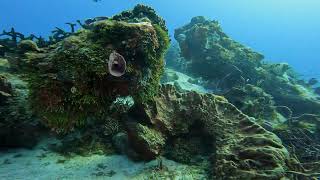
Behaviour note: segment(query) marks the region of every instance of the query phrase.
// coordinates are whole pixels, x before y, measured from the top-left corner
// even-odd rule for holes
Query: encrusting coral
[[[154,158],[160,154],[163,149],[164,144],[163,139],[173,139],[185,136],[190,138],[192,127],[197,127],[198,131],[203,138],[207,137],[208,143],[206,147],[211,153],[212,165],[211,172],[216,179],[261,179],[265,178],[274,179],[279,179],[286,176],[286,172],[288,168],[286,164],[289,160],[289,154],[285,147],[281,144],[281,140],[274,134],[267,131],[241,112],[224,98],[210,94],[199,94],[195,92],[178,93],[171,85],[161,86],[161,90],[154,100],[149,102],[135,105],[129,115],[127,124],[129,141],[136,151],[144,158]],[[141,133],[147,134],[144,139],[139,137]],[[133,128],[140,125],[142,128]],[[141,146],[141,144],[149,144],[146,146]],[[159,145],[149,145],[155,143]]]

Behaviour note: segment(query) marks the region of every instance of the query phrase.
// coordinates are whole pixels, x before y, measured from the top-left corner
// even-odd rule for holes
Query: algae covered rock
[[[279,75],[279,71],[280,70],[275,71],[278,73],[272,73],[275,67],[277,69],[283,65],[281,64],[265,64],[260,68],[259,68],[257,76],[261,78],[258,84],[264,91],[273,96],[273,98],[277,105],[282,106],[286,106],[290,108],[294,116],[298,116],[306,113],[309,114],[320,114],[320,102],[315,94],[311,88],[303,84],[299,83],[299,79],[296,78],[295,74],[292,69],[288,70],[287,69],[283,72],[280,71],[283,75]]]
[[[0,103],[1,105],[5,104],[5,103],[8,99],[8,98],[12,96],[13,92],[12,86],[10,82],[8,80],[4,75],[0,75]]]
[[[186,137],[190,138],[196,134],[202,139],[206,140],[206,153],[211,152],[212,159],[210,171],[216,179],[241,179],[245,178],[250,179],[279,179],[286,176],[286,172],[288,168],[286,163],[289,158],[289,153],[275,134],[267,131],[257,124],[222,97],[210,94],[199,94],[195,92],[178,93],[172,85],[164,85],[154,101],[135,105],[134,109],[129,116],[128,123],[141,123],[148,127],[149,131],[156,132],[166,139],[166,143],[173,141],[177,138],[182,137]],[[148,140],[132,137],[129,141],[140,144],[148,143]],[[133,131],[132,134],[139,134],[139,131]],[[137,152],[144,152],[140,149],[136,149]],[[137,148],[142,148],[145,146],[134,146]],[[191,133],[196,130],[198,133]],[[192,152],[187,149],[186,152]]]
[[[233,79],[233,82],[238,84],[243,82],[241,78],[246,79],[255,72],[254,67],[261,62],[264,56],[234,41],[223,32],[218,22],[208,20],[201,16],[199,17],[194,17],[189,24],[175,30],[175,38],[178,42],[180,46],[182,57],[184,57],[187,62],[187,70],[194,75],[214,80],[225,76],[229,74],[227,78]],[[226,84],[226,86],[230,86],[230,84]]]
[[[182,57],[185,61],[187,73],[205,80],[203,84],[215,93],[225,96],[229,102],[251,117],[249,121],[256,121],[253,123],[248,121],[238,121],[238,127],[232,129],[233,135],[217,147],[225,146],[228,150],[221,154],[222,161],[216,165],[223,164],[219,170],[221,177],[228,175],[223,173],[225,168],[228,173],[236,173],[236,176],[230,175],[229,179],[236,177],[235,179],[277,179],[287,172],[290,178],[301,178],[317,176],[317,160],[319,148],[317,134],[319,125],[317,120],[320,114],[319,98],[310,84],[302,81],[294,70],[286,63],[272,63],[263,61],[263,56],[229,38],[222,30],[217,21],[209,21],[202,17],[194,17],[190,23],[176,30],[175,37],[179,44]],[[282,146],[279,138],[270,132],[263,133],[260,126],[255,123],[259,123],[265,128],[276,133],[283,141],[290,153]],[[235,112],[228,105],[227,112],[223,115],[236,117]],[[227,137],[226,128],[220,128],[212,130]],[[232,146],[233,150],[227,148],[234,142],[238,143]],[[286,162],[279,166],[275,162]],[[265,169],[274,168],[271,173]],[[233,118],[233,122],[237,122],[237,118]],[[216,157],[220,157],[219,150]],[[266,160],[259,162],[260,158]],[[231,121],[228,126],[233,126]],[[211,102],[206,102],[207,106]]]
[[[33,115],[29,107],[27,97],[28,99],[28,91],[26,82],[22,80],[17,76],[12,74],[4,73],[0,73],[0,148],[21,147],[31,148],[36,144],[39,139],[39,134],[41,134],[41,127],[37,120]]]
[[[19,42],[18,47],[17,47],[19,52],[22,53],[26,53],[24,52],[30,51],[39,52],[40,50],[35,42],[31,40],[21,40],[23,41]]]
[[[196,77],[200,77],[207,81],[204,85],[210,89],[215,93],[226,96],[228,100],[249,115],[258,118],[262,118],[268,121],[275,122],[279,120],[277,113],[277,107],[284,107],[290,112],[282,113],[287,119],[291,119],[286,115],[291,113],[294,117],[305,113],[310,114],[320,114],[320,107],[319,98],[308,84],[302,83],[292,68],[286,63],[269,63],[263,61],[264,57],[260,54],[245,46],[233,40],[224,33],[217,21],[211,21],[201,17],[194,17],[189,24],[175,30],[175,38],[178,42],[180,47],[182,57],[185,61],[187,73]]]
[[[124,97],[131,96],[137,102],[143,102],[149,100],[157,93],[161,75],[164,69],[163,55],[169,43],[168,33],[165,27],[164,22],[151,8],[142,5],[138,5],[131,11],[124,12],[109,19],[101,20],[90,24],[90,28],[80,30],[73,35],[47,48],[45,48],[39,53],[33,53],[29,52],[24,55],[27,63],[27,72],[30,78],[30,93],[33,110],[42,117],[48,126],[58,131],[67,131],[72,129],[76,126],[81,126],[91,119],[100,119],[104,114],[108,114],[108,108],[117,97]],[[114,73],[109,70],[121,71],[121,76],[114,76]],[[110,69],[110,60],[113,67]],[[114,60],[116,53],[117,61]]]
[[[320,167],[319,163],[320,159],[319,152],[320,154],[320,130],[320,116],[311,114],[305,114],[298,117],[292,117],[290,124],[285,124],[279,125],[275,127],[274,131],[281,139],[283,143],[293,157],[295,157],[295,161],[292,162],[297,165],[295,170],[302,173],[294,173],[296,179],[304,179],[318,176],[320,171]]]
[[[230,102],[231,103],[241,110],[242,112],[255,118],[258,120],[267,120],[270,122],[275,123],[279,123],[276,121],[280,121],[279,115],[276,109],[275,104],[273,97],[269,94],[268,94],[262,89],[258,87],[248,84],[242,87],[235,87],[225,94],[225,96]]]
[[[145,160],[149,160],[153,159],[157,156],[159,156],[161,151],[163,148],[165,144],[165,138],[162,133],[153,129],[138,123],[133,124],[128,125],[128,138],[130,145],[134,148],[137,153],[142,154],[144,155],[139,157]]]

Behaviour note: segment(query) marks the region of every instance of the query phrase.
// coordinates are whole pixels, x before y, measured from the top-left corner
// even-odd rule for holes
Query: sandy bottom
[[[139,162],[139,163],[129,160],[126,156],[118,155],[105,156],[103,155],[93,155],[88,157],[78,156],[67,158],[49,150],[48,149],[48,144],[55,140],[45,140],[32,150],[22,149],[9,150],[5,152],[0,152],[0,179],[24,179],[22,180],[50,179],[117,179],[121,180],[126,179],[153,179],[158,177],[169,176],[173,179],[194,179],[195,176],[199,177],[203,172],[194,168],[165,159],[163,159],[163,163],[167,170],[160,172],[157,168],[158,161],[155,160],[147,163]]]

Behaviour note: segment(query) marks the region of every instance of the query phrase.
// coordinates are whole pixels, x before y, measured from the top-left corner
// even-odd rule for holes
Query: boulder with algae
[[[188,72],[194,75],[204,77],[204,78],[217,81],[222,79],[221,77],[227,79],[229,83],[220,82],[220,86],[229,87],[236,84],[241,84],[249,78],[251,81],[252,76],[255,72],[255,66],[260,63],[264,56],[253,51],[228,37],[222,30],[218,22],[206,20],[205,18],[200,16],[201,17],[194,17],[189,24],[175,30],[175,39],[179,42],[182,57],[184,57],[187,65]]]
[[[279,179],[286,176],[286,172],[288,168],[286,163],[289,162],[289,154],[285,147],[281,144],[281,140],[274,134],[266,130],[254,122],[247,116],[241,112],[233,105],[228,102],[225,98],[211,94],[201,94],[194,92],[178,93],[172,85],[164,85],[153,101],[135,104],[129,115],[127,124],[129,141],[134,149],[145,159],[151,159],[161,154],[167,143],[181,137],[185,137],[192,138],[192,131],[196,130],[198,135],[207,141],[207,152],[211,152],[211,166],[210,171],[215,179]]]
[[[203,17],[194,17],[190,23],[180,28],[176,29],[175,34],[175,38],[178,42],[181,50],[181,54],[184,58],[188,73],[198,77],[201,77],[208,81],[207,86],[216,92],[223,95],[228,94],[227,98],[233,103],[239,96],[233,96],[232,93],[227,93],[231,90],[234,94],[235,89],[241,89],[247,91],[244,93],[253,93],[245,96],[256,96],[253,91],[248,91],[248,84],[255,89],[259,89],[264,94],[268,94],[265,99],[270,99],[269,95],[275,103],[267,102],[269,111],[276,106],[285,106],[291,109],[293,115],[300,115],[305,113],[314,114],[320,114],[320,107],[319,96],[316,95],[311,88],[300,83],[296,75],[287,63],[282,63],[275,64],[263,62],[264,56],[233,40],[223,32],[218,22],[208,20]],[[256,106],[263,107],[267,105],[262,101],[261,103],[257,102]],[[248,115],[257,117],[255,112]],[[259,112],[260,116],[266,112]],[[236,106],[241,109],[244,107]]]
[[[266,93],[263,89],[256,86],[249,84],[247,84],[242,87],[233,87],[229,92],[225,93],[225,97],[234,105],[239,108],[242,112],[253,117],[257,119],[257,121],[261,121],[265,120],[270,121],[276,124],[281,123],[284,118],[278,113],[272,96],[271,95]]]
[[[155,14],[155,10],[143,5],[137,5],[133,10],[124,12],[111,18],[91,23],[88,28],[80,30],[73,35],[51,46],[33,51],[26,50],[22,55],[22,61],[29,76],[30,92],[30,97],[33,109],[44,121],[49,127],[60,132],[64,132],[84,124],[93,119],[104,119],[108,114],[108,107],[119,97],[123,97],[132,96],[135,102],[144,102],[150,99],[157,93],[159,81],[164,69],[163,55],[169,43],[168,33],[163,20]]]
[[[0,73],[0,148],[24,147],[29,148],[33,147],[37,142],[39,134],[41,134],[41,127],[37,121],[34,117],[29,107],[27,98],[28,93],[27,84],[16,75],[8,73]]]

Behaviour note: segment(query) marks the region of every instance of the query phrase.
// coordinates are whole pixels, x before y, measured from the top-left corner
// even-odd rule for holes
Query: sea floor
[[[107,156],[103,155],[93,155],[85,157],[81,156],[65,157],[49,150],[49,144],[55,142],[55,139],[44,139],[39,145],[32,149],[22,149],[8,150],[4,152],[0,152],[0,179],[2,180],[11,179],[23,180],[64,179],[117,179],[121,180],[130,179],[157,179],[163,177],[171,177],[173,179],[192,179],[201,177],[205,172],[198,168],[185,165],[163,158],[163,165],[165,166],[165,170],[159,170],[157,159],[147,163],[141,162],[134,162],[123,155],[111,155]]]

